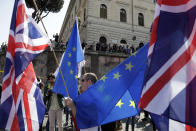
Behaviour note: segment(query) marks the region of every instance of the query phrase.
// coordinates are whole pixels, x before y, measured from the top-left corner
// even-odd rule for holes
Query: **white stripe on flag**
[[[28,93],[28,98],[30,111],[31,119],[32,127],[33,131],[38,131],[39,129],[39,122],[38,118],[37,109],[35,98],[34,96],[33,96],[37,87],[36,86],[36,80],[33,84],[32,88],[29,94]]]
[[[162,3],[161,8],[161,10],[164,11],[168,12],[177,13],[186,12],[192,8],[196,5],[196,0],[190,0],[189,2],[183,5],[177,6],[173,6],[163,5]]]
[[[179,122],[175,121],[171,119],[169,119],[169,131],[186,131],[185,124],[183,124]]]

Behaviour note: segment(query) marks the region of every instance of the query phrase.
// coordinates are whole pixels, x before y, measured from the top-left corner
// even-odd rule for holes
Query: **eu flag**
[[[78,96],[77,78],[77,63],[78,63],[83,60],[84,60],[84,56],[82,51],[80,39],[78,29],[77,21],[76,20],[73,26],[71,35],[69,39],[67,47],[60,66],[66,85],[66,87],[71,98],[74,99]],[[63,80],[59,71],[53,88],[53,92],[55,92],[59,94],[61,94],[66,97],[67,95]]]
[[[140,98],[145,69],[147,63],[147,59],[148,43],[142,48],[140,49],[138,53],[128,58],[118,66],[105,75],[103,77],[74,100],[76,107],[76,121],[79,129],[83,129],[100,125],[113,121],[132,116],[137,114],[138,110],[136,109],[138,102]],[[125,111],[119,109],[126,109]]]

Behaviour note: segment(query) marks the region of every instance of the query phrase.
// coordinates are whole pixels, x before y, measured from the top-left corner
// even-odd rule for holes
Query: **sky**
[[[14,3],[15,0],[0,0],[0,34],[0,44],[1,46],[2,42],[8,42],[9,31],[11,19]],[[68,5],[69,5],[70,0],[64,0],[64,4],[63,7],[60,12],[56,13],[49,13],[49,15],[43,19],[43,22],[45,26],[48,33],[50,39],[53,39],[53,34],[60,33],[60,30],[66,13]],[[27,11],[28,15],[31,15],[32,12],[33,11],[27,8]],[[39,23],[39,27],[43,29],[43,28],[40,21]],[[44,30],[43,31],[44,33]]]

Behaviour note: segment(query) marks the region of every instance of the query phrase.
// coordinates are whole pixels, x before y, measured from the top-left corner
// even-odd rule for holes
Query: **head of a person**
[[[44,85],[43,82],[41,82],[39,83],[39,87],[42,91],[44,89]]]
[[[47,77],[48,84],[49,83],[53,85],[55,81],[55,75],[52,73],[50,73]]]
[[[98,81],[97,76],[93,73],[85,73],[82,77],[80,83],[80,85],[79,92],[82,93],[88,89],[88,87],[96,83],[97,79]]]

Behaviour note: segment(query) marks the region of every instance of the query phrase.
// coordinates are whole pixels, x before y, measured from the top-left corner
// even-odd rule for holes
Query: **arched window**
[[[101,4],[100,9],[100,18],[104,18],[107,19],[107,6],[103,4]]]
[[[120,21],[123,22],[127,22],[127,18],[126,11],[125,9],[120,9]]]
[[[124,40],[121,40],[120,43],[122,44],[126,44],[128,43]]]
[[[102,43],[107,43],[107,39],[103,36],[101,38],[100,36],[99,42]]]
[[[138,16],[138,25],[140,26],[144,26],[144,15],[141,13],[139,13]]]

